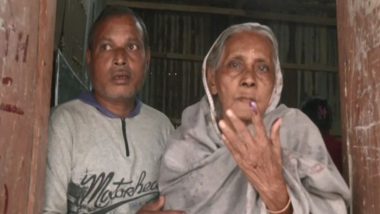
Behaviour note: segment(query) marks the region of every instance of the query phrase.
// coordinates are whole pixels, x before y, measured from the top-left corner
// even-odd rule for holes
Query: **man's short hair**
[[[94,39],[96,32],[101,24],[110,18],[115,17],[130,15],[135,18],[138,24],[141,28],[143,35],[144,48],[147,50],[150,48],[149,43],[149,39],[147,29],[142,19],[128,7],[118,6],[106,6],[106,8],[102,11],[98,17],[92,25],[89,32],[88,39],[88,50],[92,50],[94,44]]]

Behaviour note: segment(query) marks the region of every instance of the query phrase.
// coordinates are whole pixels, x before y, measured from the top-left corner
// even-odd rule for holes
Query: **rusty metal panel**
[[[45,153],[47,141],[47,123],[49,111],[52,65],[53,38],[55,14],[55,0],[26,0],[20,1],[2,0],[0,4],[0,213],[36,213],[40,211],[43,200],[43,189],[45,162]]]
[[[356,214],[376,214],[380,208],[380,122],[380,6],[380,0],[366,0],[358,1],[338,0],[337,19],[338,23],[339,53],[342,112],[344,139],[346,143],[349,178],[353,196],[352,203],[352,212]]]

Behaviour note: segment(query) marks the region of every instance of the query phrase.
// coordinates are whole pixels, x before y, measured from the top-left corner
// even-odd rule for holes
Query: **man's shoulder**
[[[171,126],[171,123],[168,117],[162,112],[144,103],[142,103],[140,114],[141,118],[143,118],[149,120],[153,123],[158,122],[156,123],[161,123],[162,125],[166,124],[170,124]]]
[[[64,103],[60,104],[52,109],[52,117],[55,117],[63,115],[82,115],[88,113],[91,108],[92,107],[83,102],[79,99],[73,99],[75,100],[68,101]]]
[[[142,103],[141,110],[141,114],[146,115],[152,116],[155,117],[159,117],[168,119],[168,117],[162,112],[155,108],[144,103]]]
[[[78,108],[82,108],[85,104],[79,99],[72,99],[74,100],[67,101],[56,106],[53,109],[54,112],[58,111],[62,111],[69,110],[67,111],[73,110]]]

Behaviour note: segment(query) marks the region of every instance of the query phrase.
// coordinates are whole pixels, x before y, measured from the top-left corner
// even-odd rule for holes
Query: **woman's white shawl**
[[[199,102],[185,109],[182,115],[182,121],[181,125],[170,138],[168,146],[161,163],[159,183],[161,194],[166,197],[165,209],[185,210],[187,214],[262,214],[267,213],[264,204],[255,190],[248,182],[245,176],[237,165],[229,151],[223,144],[219,131],[216,127],[214,106],[209,104],[213,102],[208,90],[207,85],[204,79],[205,90],[207,95]],[[317,214],[344,214],[348,211],[346,205],[351,194],[345,182],[332,162],[318,129],[302,112],[296,109],[288,108],[284,105],[276,107],[282,88],[282,76],[280,70],[276,75],[276,87],[272,95],[271,106],[264,116],[264,121],[268,134],[273,123],[277,118],[282,117],[282,125],[280,131],[280,136],[282,148],[283,171],[288,187],[293,208],[295,214],[306,214],[310,213]],[[262,26],[256,23],[245,23],[243,25]],[[203,65],[203,75],[205,72],[205,63],[207,55]]]

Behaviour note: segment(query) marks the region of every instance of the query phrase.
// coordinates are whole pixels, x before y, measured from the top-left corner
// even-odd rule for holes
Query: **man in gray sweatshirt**
[[[52,112],[49,129],[49,140],[46,185],[46,199],[44,213],[166,213],[182,213],[178,211],[160,211],[164,205],[164,198],[157,199],[159,195],[157,178],[162,154],[166,146],[166,139],[173,128],[168,118],[160,112],[146,105],[136,98],[137,92],[141,89],[150,61],[150,52],[147,32],[143,21],[130,10],[126,8],[109,7],[104,10],[92,27],[89,36],[89,41],[87,53],[87,62],[89,66],[93,87],[93,91],[81,94],[79,98],[60,105]]]

